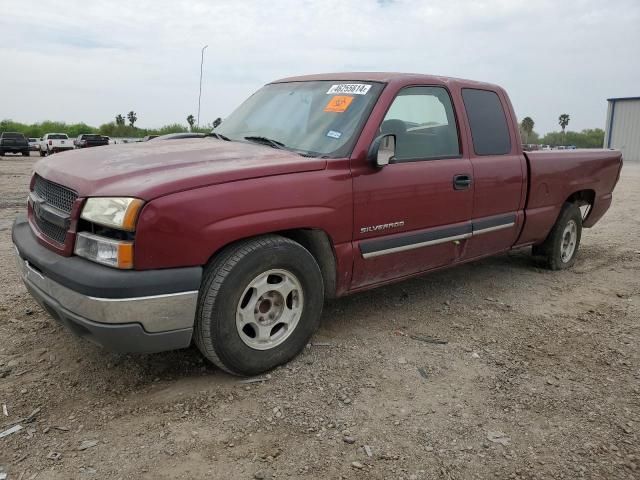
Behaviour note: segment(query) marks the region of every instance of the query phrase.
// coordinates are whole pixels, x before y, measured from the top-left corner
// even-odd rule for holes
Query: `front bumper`
[[[19,272],[28,290],[38,302],[53,318],[76,334],[113,351],[147,353],[183,348],[190,345],[196,312],[198,292],[202,271],[200,267],[144,271],[122,271],[99,265],[78,257],[63,257],[49,250],[37,242],[25,217],[19,217],[14,223],[12,234],[17,253],[16,258]]]

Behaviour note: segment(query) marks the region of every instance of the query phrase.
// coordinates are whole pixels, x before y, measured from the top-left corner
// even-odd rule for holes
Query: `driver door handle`
[[[472,179],[471,175],[467,174],[460,174],[453,177],[453,186],[454,190],[462,190],[469,189],[472,183]]]

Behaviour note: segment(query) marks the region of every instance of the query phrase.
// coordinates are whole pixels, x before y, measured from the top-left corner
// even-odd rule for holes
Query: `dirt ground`
[[[335,301],[325,307],[322,327],[302,355],[257,383],[245,383],[206,364],[195,349],[144,356],[117,356],[73,336],[50,319],[29,296],[17,276],[10,231],[13,218],[24,209],[33,156],[0,158],[0,404],[6,404],[7,416],[0,412],[0,433],[19,420],[23,430],[0,439],[0,469],[14,479],[175,479],[358,478],[367,479],[566,478],[640,478],[640,165],[626,165],[610,211],[594,229],[585,230],[577,264],[569,271],[551,272],[536,267],[527,251],[519,251]],[[441,339],[445,344],[425,342],[422,337]]]

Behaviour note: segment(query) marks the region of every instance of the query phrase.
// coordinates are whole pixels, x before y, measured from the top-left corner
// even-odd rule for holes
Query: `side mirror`
[[[377,137],[372,143],[368,153],[368,159],[371,163],[380,168],[386,166],[393,160],[395,153],[396,136],[392,134],[385,134]]]

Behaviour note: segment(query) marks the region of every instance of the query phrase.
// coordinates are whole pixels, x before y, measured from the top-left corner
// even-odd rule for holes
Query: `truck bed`
[[[526,218],[525,225],[518,241],[519,246],[544,240],[555,222],[565,201],[576,196],[592,203],[584,221],[584,227],[591,227],[599,220],[609,207],[611,202],[613,189],[618,180],[622,163],[621,151],[600,149],[575,149],[577,150],[524,152],[528,167],[528,193],[525,211]]]

